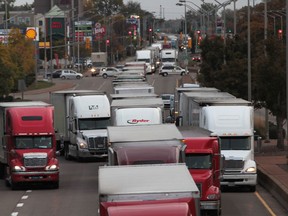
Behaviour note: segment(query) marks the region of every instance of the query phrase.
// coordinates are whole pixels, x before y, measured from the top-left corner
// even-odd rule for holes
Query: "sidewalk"
[[[255,160],[257,164],[258,174],[258,183],[261,185],[274,196],[276,200],[281,203],[286,210],[288,210],[288,171],[287,156],[288,152],[287,149],[287,145],[285,151],[279,151],[276,146],[277,140],[270,140],[270,142],[266,143],[262,140],[262,145],[260,151],[255,153]],[[286,140],[285,143],[286,146]]]

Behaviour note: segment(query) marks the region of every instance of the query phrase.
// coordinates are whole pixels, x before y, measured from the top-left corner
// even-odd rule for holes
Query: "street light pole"
[[[251,101],[252,100],[251,95],[252,94],[251,91],[252,87],[251,86],[251,41],[250,24],[250,0],[248,0],[248,9],[247,14],[248,12],[248,18],[247,22],[248,22],[247,26],[248,28],[248,32],[247,30],[248,35],[247,40],[248,38],[248,101]]]

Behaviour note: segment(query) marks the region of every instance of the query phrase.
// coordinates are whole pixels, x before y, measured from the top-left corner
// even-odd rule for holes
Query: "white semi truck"
[[[55,113],[54,117],[56,136],[57,142],[63,145],[64,154],[66,159],[73,157],[79,160],[86,158],[104,157],[107,156],[107,128],[111,123],[110,103],[106,93],[90,90],[65,90],[63,91],[50,92],[50,99],[55,108]]]
[[[113,100],[111,103],[112,125],[116,126],[133,125],[140,125],[163,124],[163,112],[164,106],[163,102],[161,98],[137,98],[135,99],[123,99]]]
[[[136,61],[145,61],[146,63],[147,68],[146,69],[146,73],[155,73],[156,69],[156,67],[152,53],[152,51],[147,49],[145,50],[137,50],[136,53]]]
[[[257,180],[257,168],[256,163],[254,160],[254,110],[251,102],[238,98],[232,96],[225,92],[197,92],[199,93],[184,92],[181,99],[185,101],[179,102],[183,105],[180,109],[180,113],[182,114],[182,124],[188,126],[197,126],[206,129],[215,133],[220,138],[221,152],[225,158],[223,178],[221,182],[221,187],[232,186],[243,186],[247,187],[254,192],[256,188]]]

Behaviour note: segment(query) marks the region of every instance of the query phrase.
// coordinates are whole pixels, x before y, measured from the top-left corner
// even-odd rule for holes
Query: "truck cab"
[[[184,142],[186,146],[185,153],[185,162],[188,169],[196,184],[199,189],[201,198],[200,199],[200,207],[202,215],[221,215],[221,199],[220,180],[222,179],[224,158],[221,154],[219,139],[217,136],[210,131],[197,127],[178,127],[184,138]]]

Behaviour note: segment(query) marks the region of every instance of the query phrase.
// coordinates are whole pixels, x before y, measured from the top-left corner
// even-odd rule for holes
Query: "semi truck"
[[[185,163],[185,146],[183,142],[183,138],[181,134],[174,124],[163,124],[161,125],[152,125],[130,126],[114,126],[108,127],[108,139],[109,143],[108,158],[108,165],[125,165],[148,164],[178,163]],[[123,136],[123,134],[129,134],[129,136]]]
[[[135,99],[130,99],[112,100],[111,104],[112,126],[129,125],[138,125],[163,124],[163,117],[164,107],[163,102],[161,98],[133,98]]]
[[[160,164],[155,165],[141,165],[119,166],[99,166],[99,195],[99,216],[144,216],[148,215],[167,216],[200,216],[199,199],[199,191],[185,164]]]
[[[185,100],[185,95],[188,96],[186,102],[180,102],[184,104],[180,110],[182,121],[184,126],[198,126],[213,132],[219,137],[221,145],[221,152],[225,158],[225,162],[223,178],[221,182],[222,190],[226,187],[248,187],[253,193],[256,189],[257,179],[257,166],[254,157],[254,108],[250,102],[240,98],[231,97],[223,92],[213,92],[202,94],[199,91],[199,96],[194,95],[193,97],[191,92],[186,92],[182,98]]]
[[[91,53],[91,57],[92,65],[95,67],[106,67],[108,63],[107,62],[107,53],[105,52],[93,52]]]
[[[92,90],[64,90],[62,91],[55,91],[50,93],[50,98],[51,104],[53,104],[55,108],[55,113],[54,118],[55,124],[56,136],[58,143],[62,145],[60,148],[64,151],[64,155],[67,160],[71,159],[73,157],[79,160],[87,158],[101,158],[107,156],[107,126],[111,125],[111,120],[110,103],[106,93]]]
[[[222,178],[223,172],[223,168],[224,158],[221,154],[220,144],[219,139],[214,133],[208,130],[198,127],[177,127],[183,136],[183,139],[186,146],[185,151],[185,161],[186,165],[198,188],[200,192],[200,203],[201,215],[221,215],[221,191],[220,182]]]
[[[173,65],[178,63],[178,51],[175,49],[165,49],[161,50],[160,57],[161,55],[161,61],[162,65],[165,64],[173,64]]]
[[[146,73],[148,74],[155,73],[156,69],[156,67],[153,56],[152,55],[152,51],[147,49],[145,50],[137,50],[136,53],[136,61],[141,61],[142,63],[142,61],[146,62]]]
[[[15,189],[22,185],[32,183],[48,183],[55,188],[59,188],[59,163],[56,157],[58,154],[56,151],[56,143],[53,120],[54,111],[54,107],[50,104],[39,101],[28,101],[26,102],[0,102],[0,171],[1,177],[4,177],[7,186],[11,186],[11,189]]]

